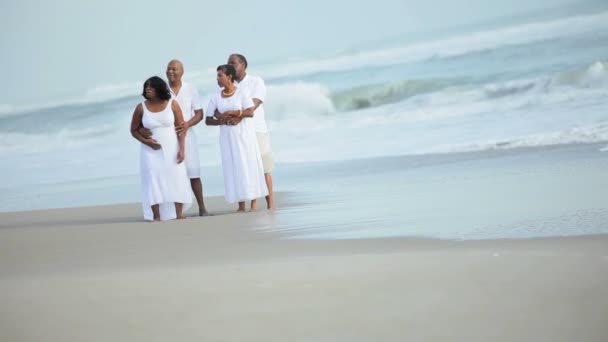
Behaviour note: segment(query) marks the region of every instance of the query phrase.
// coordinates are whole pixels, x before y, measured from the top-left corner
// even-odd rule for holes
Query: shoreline
[[[0,263],[0,273],[3,277],[26,276],[30,274],[44,274],[80,272],[101,272],[120,269],[138,269],[181,266],[192,267],[217,263],[226,264],[245,260],[262,262],[280,260],[283,256],[294,257],[336,256],[358,254],[384,254],[405,251],[420,253],[432,253],[437,251],[481,253],[489,256],[502,251],[567,251],[570,244],[578,249],[601,250],[608,245],[608,234],[602,234],[509,239],[476,239],[464,240],[416,237],[412,236],[358,238],[354,239],[292,239],[290,234],[272,227],[281,227],[290,222],[282,217],[291,210],[287,207],[272,211],[259,210],[253,213],[237,213],[219,197],[209,199],[208,206],[215,215],[206,217],[192,217],[193,212],[189,210],[187,219],[153,223],[142,220],[133,209],[139,209],[139,204],[33,211],[26,215],[16,214],[0,214]],[[282,194],[284,203],[289,203],[289,196]]]
[[[575,157],[577,151],[587,154],[597,154],[594,158],[608,158],[608,152],[602,150],[608,147],[607,142],[565,144],[531,147],[527,146],[514,148],[446,153],[433,153],[414,155],[391,155],[357,159],[296,162],[280,164],[275,173],[277,177],[281,177],[287,180],[294,173],[298,179],[301,173],[317,168],[327,169],[330,173],[339,172],[347,167],[356,168],[360,167],[369,170],[379,170],[383,167],[393,167],[398,164],[410,171],[421,168],[463,163],[479,160],[498,160],[502,158],[523,157],[539,153],[551,156],[562,153],[567,154],[569,158]],[[112,176],[87,180],[77,180],[69,182],[37,184],[41,188],[32,193],[23,196],[22,191],[31,192],[30,185],[18,185],[5,188],[9,195],[10,200],[26,203],[31,209],[13,209],[5,204],[0,203],[0,214],[45,210],[120,205],[129,205],[138,201],[139,187],[139,174]],[[212,197],[222,196],[222,186],[221,165],[203,166],[206,171],[202,178],[206,189]],[[60,194],[64,191],[59,191],[60,184],[69,189],[73,188],[72,184],[79,184],[86,189],[90,188],[101,199],[91,202],[90,196],[84,197],[72,189],[67,191],[73,195],[73,199]],[[54,193],[61,195],[60,205],[49,205],[50,200]],[[292,190],[288,180],[279,188],[279,192],[291,192]],[[128,192],[115,191],[115,187],[126,187],[132,190]],[[72,203],[79,200],[85,205]],[[125,198],[117,202],[116,198]]]

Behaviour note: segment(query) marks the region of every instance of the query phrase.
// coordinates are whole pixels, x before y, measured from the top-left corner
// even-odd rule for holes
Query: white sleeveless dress
[[[177,157],[179,146],[174,124],[174,116],[171,106],[172,99],[162,112],[150,112],[142,101],[143,112],[142,125],[152,131],[152,137],[161,145],[161,149],[155,150],[145,144],[141,144],[140,163],[142,203],[144,220],[153,220],[152,205],[159,204],[161,220],[176,219],[175,202],[183,204],[183,213],[192,205],[192,193],[184,162],[177,164]]]
[[[220,125],[220,147],[225,189],[225,200],[230,203],[245,201],[260,198],[268,195],[268,190],[265,181],[259,147],[255,133],[255,126],[253,118],[244,118],[237,126]],[[213,116],[216,109],[221,113],[232,110],[246,109],[254,105],[251,99],[239,89],[230,98],[222,98],[221,90],[210,99],[207,111],[207,116]]]

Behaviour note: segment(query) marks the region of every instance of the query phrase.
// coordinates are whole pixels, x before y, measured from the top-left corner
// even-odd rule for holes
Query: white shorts
[[[274,168],[274,163],[272,155],[272,150],[271,146],[269,133],[264,133],[256,132],[259,147],[262,160],[263,167],[264,173],[271,173]]]
[[[200,178],[200,163],[198,153],[198,148],[195,134],[193,130],[189,129],[186,136],[185,161],[187,173],[188,178]]]

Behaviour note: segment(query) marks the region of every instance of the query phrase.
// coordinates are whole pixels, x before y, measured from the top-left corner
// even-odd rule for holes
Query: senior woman
[[[174,127],[183,121],[182,112],[177,102],[172,100],[168,86],[161,78],[154,76],[145,81],[142,94],[146,101],[137,105],[132,117],[131,128],[131,133],[133,137],[142,143],[140,153],[140,165],[142,204],[145,220],[154,221],[184,218],[183,212],[189,208],[192,202],[192,194],[184,162],[185,148],[185,134],[178,136]],[[140,123],[146,128],[152,131],[152,137],[144,138],[139,132]]]
[[[255,127],[252,119],[254,111],[254,104],[249,96],[238,89],[234,82],[236,75],[236,70],[231,64],[217,66],[217,82],[221,89],[211,97],[208,104],[206,121],[206,125],[220,125],[220,147],[225,189],[225,198],[227,202],[232,203],[238,202],[238,212],[245,212],[245,201],[251,201],[251,210],[256,210],[256,199],[268,195],[264,176],[261,156],[255,133]],[[228,124],[231,117],[238,117],[245,118],[236,125]],[[215,114],[216,110],[220,113]]]

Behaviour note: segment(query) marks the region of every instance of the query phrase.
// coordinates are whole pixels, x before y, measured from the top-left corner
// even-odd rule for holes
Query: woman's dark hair
[[[153,76],[144,82],[142,94],[143,98],[150,99],[146,96],[145,87],[149,86],[154,89],[157,97],[162,100],[171,100],[171,94],[168,86],[166,82],[161,78],[157,76]]]
[[[224,64],[217,67],[216,71],[220,71],[221,69],[225,75],[230,76],[232,81],[236,80],[236,72],[235,67],[229,64]]]
[[[233,54],[232,55],[232,56],[236,56],[245,66],[246,69],[248,67],[248,63],[246,58],[244,58],[246,57],[240,54],[235,54],[237,53]]]

